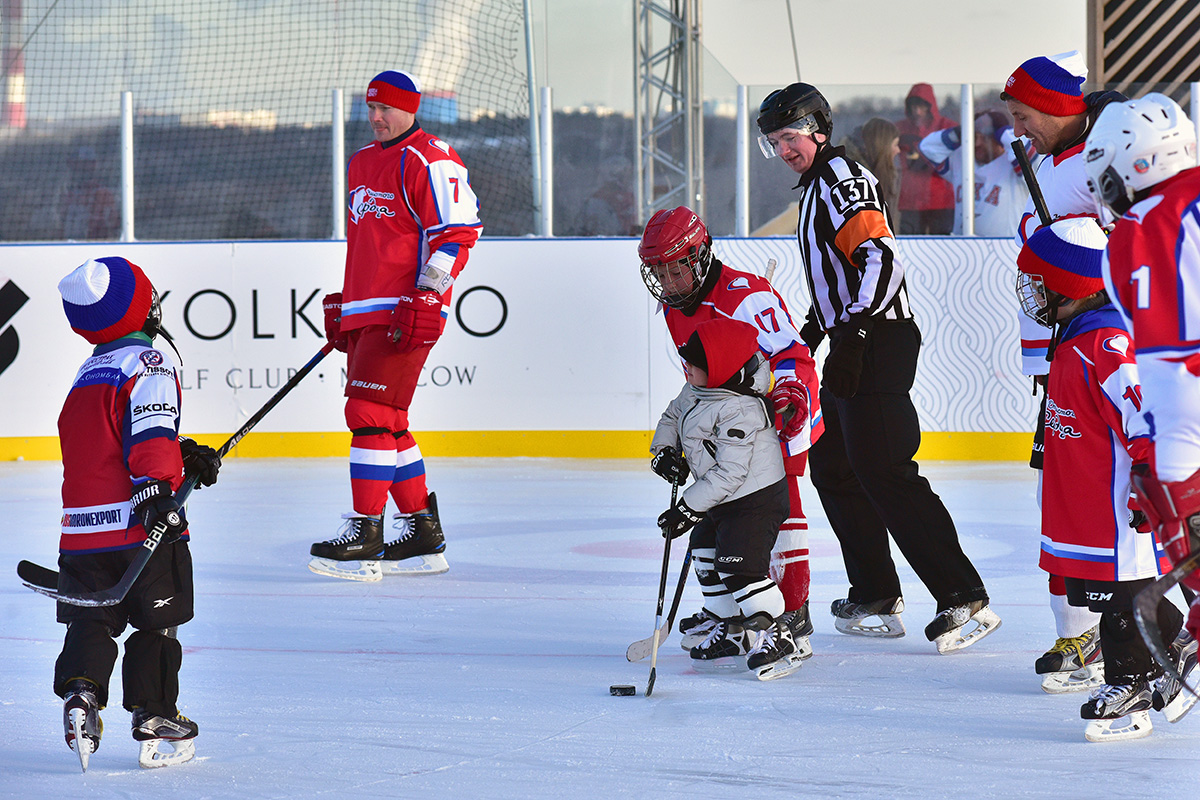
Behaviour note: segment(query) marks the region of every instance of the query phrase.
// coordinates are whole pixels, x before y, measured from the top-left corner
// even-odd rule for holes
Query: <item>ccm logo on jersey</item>
[[[1113,592],[1087,592],[1087,597],[1089,601],[1100,602],[1107,602],[1113,599]]]
[[[140,416],[144,414],[154,414],[165,413],[174,415],[178,413],[177,408],[168,403],[147,403],[133,406],[133,416]]]
[[[743,561],[743,558],[740,556],[721,556],[716,560],[723,563],[739,563]]]

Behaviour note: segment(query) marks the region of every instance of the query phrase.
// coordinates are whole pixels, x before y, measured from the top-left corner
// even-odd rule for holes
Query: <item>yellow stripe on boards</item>
[[[561,458],[649,458],[650,431],[419,431],[414,434],[423,455],[429,457],[538,457]],[[1028,460],[1032,441],[1032,433],[960,432],[924,432],[917,460],[1023,461]],[[266,458],[337,457],[348,456],[351,434],[342,432],[249,433],[227,457]],[[58,437],[0,437],[0,461],[27,460],[60,460]],[[229,434],[196,434],[191,437],[204,444],[220,448]]]

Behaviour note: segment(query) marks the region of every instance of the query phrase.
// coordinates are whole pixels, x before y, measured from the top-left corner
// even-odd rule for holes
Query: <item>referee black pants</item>
[[[888,533],[936,601],[938,610],[988,597],[981,578],[961,548],[955,526],[945,506],[918,469],[914,457],[920,442],[919,420],[910,396],[921,340],[917,325],[911,321],[878,321],[867,341],[859,390],[851,399],[839,399],[823,388],[820,397],[827,429],[810,451],[811,478],[841,548],[850,586],[848,598],[854,602],[868,602],[903,595],[890,551]]]

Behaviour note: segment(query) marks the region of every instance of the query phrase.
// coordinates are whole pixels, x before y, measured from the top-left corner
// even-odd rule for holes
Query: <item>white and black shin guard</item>
[[[729,619],[739,615],[739,606],[730,590],[717,572],[714,565],[716,553],[715,548],[693,548],[692,555],[694,569],[704,597],[704,607],[712,614],[723,619]]]
[[[766,575],[758,576],[750,576],[725,573],[719,573],[719,578],[745,618],[744,626],[756,630],[763,630],[770,626],[785,610],[784,597],[777,585]]]

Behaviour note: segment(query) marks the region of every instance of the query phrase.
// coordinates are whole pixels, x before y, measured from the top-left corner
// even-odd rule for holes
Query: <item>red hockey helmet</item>
[[[683,206],[669,210],[660,210],[653,215],[646,226],[638,250],[641,261],[641,271],[644,283],[655,298],[666,305],[678,309],[684,309],[695,303],[702,291],[712,262],[711,237],[704,223],[695,212]]]

